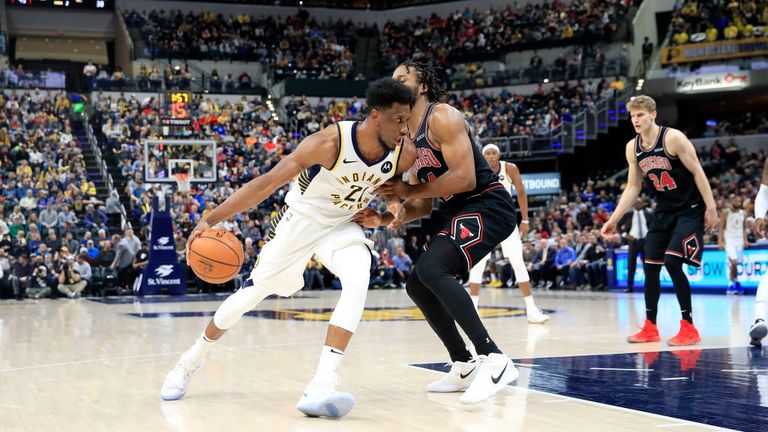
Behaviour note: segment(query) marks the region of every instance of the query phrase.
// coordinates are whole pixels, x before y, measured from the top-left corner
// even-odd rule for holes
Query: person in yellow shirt
[[[716,28],[712,26],[709,26],[705,32],[706,36],[706,41],[708,42],[712,42],[717,40],[718,38],[718,32]]]
[[[609,87],[616,92],[621,92],[624,88],[624,84],[622,80],[621,80],[619,76],[617,76],[614,81],[610,83]]]
[[[731,40],[737,38],[738,34],[738,27],[731,23],[731,24],[724,29],[724,33],[725,39]]]
[[[681,30],[673,36],[673,40],[676,44],[681,45],[687,43],[689,39],[689,37],[685,30]]]
[[[564,39],[573,37],[574,33],[573,29],[570,25],[566,25],[561,34],[561,37]]]

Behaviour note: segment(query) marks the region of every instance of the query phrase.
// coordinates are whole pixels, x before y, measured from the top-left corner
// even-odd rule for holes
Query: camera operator
[[[70,256],[62,266],[61,272],[59,275],[59,280],[58,291],[66,295],[70,298],[74,298],[79,297],[80,293],[86,287],[87,282],[81,279],[79,272],[74,267],[74,259]]]

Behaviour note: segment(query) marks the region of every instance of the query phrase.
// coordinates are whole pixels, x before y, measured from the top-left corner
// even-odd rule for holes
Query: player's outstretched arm
[[[204,217],[189,236],[187,246],[199,234],[212,226],[237,214],[256,206],[271,195],[280,187],[284,185],[303,171],[313,165],[320,164],[327,168],[331,168],[335,162],[339,151],[338,141],[339,139],[337,127],[333,125],[321,131],[314,133],[303,140],[294,152],[284,158],[271,170],[267,173],[251,180]]]
[[[693,174],[696,185],[704,201],[706,207],[704,224],[705,230],[711,230],[718,226],[718,217],[715,200],[708,180],[700,163],[694,146],[683,133],[677,130],[670,129],[667,135],[667,148],[670,155],[678,158],[689,171]]]
[[[521,237],[525,238],[530,228],[528,220],[528,202],[527,195],[521,176],[519,169],[515,163],[506,163],[505,166],[507,176],[512,179],[517,195],[522,218],[520,222],[519,227]]]
[[[624,215],[635,202],[642,188],[642,176],[636,158],[634,151],[634,139],[626,144],[625,154],[628,164],[628,176],[627,185],[619,200],[614,211],[601,229],[601,234],[604,236],[614,233],[617,225]]]

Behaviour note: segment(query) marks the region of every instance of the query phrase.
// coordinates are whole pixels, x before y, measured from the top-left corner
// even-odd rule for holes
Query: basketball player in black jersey
[[[635,201],[641,190],[643,180],[654,193],[657,204],[646,239],[644,255],[646,321],[641,331],[626,338],[632,343],[660,341],[660,337],[656,323],[657,311],[660,294],[660,277],[661,265],[665,266],[672,280],[682,314],[679,333],[668,341],[669,345],[692,345],[700,342],[700,336],[692,321],[690,284],[682,268],[683,263],[696,267],[700,267],[703,248],[703,232],[717,226],[718,220],[715,201],[707,178],[700,164],[694,147],[684,134],[677,130],[657,125],[655,121],[656,113],[656,102],[648,96],[636,96],[627,105],[637,136],[626,145],[626,156],[629,166],[628,183],[613,213],[602,228],[602,235],[607,236],[614,233],[618,222]]]
[[[377,193],[395,194],[405,199],[406,221],[431,215],[433,198],[438,197],[442,200],[438,214],[447,222],[434,236],[426,251],[420,258],[407,283],[407,291],[448,350],[453,364],[451,372],[442,379],[428,385],[428,391],[451,392],[466,390],[459,400],[467,405],[488,399],[519,376],[512,361],[502,353],[489,336],[470,298],[457,277],[466,279],[470,269],[497,245],[511,234],[516,225],[516,210],[510,194],[502,186],[472,139],[470,128],[461,112],[448,105],[437,103],[442,93],[435,69],[426,64],[408,62],[399,66],[392,75],[412,89],[416,97],[409,123],[409,134],[417,149],[417,160],[409,172],[408,184],[398,180],[389,180]],[[455,324],[460,325],[476,349],[479,358],[473,359]]]

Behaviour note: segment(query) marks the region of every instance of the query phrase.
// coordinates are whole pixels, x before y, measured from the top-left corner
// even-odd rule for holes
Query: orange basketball
[[[232,279],[240,270],[243,263],[244,255],[242,245],[235,235],[223,229],[212,229],[204,232],[192,241],[188,255],[188,264],[199,278],[210,283],[223,283]]]

